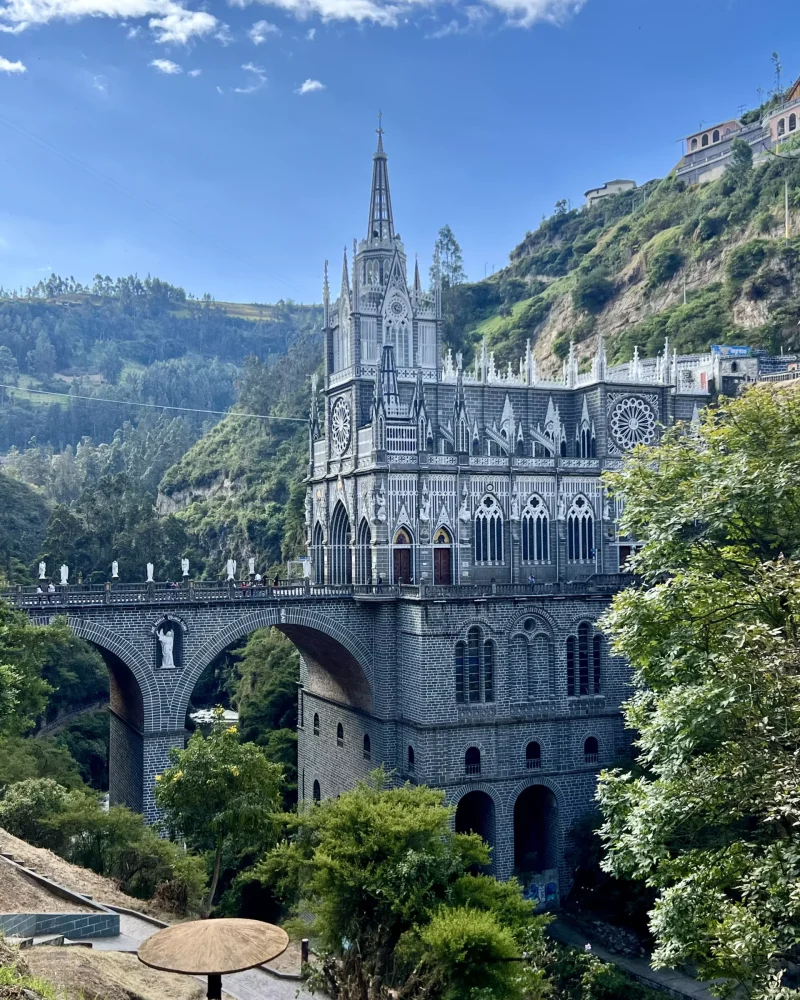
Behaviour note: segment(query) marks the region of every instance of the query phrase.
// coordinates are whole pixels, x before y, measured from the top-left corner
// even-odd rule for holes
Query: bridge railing
[[[187,584],[163,583],[144,583],[82,584],[57,587],[55,593],[37,592],[37,587],[19,587],[5,591],[0,597],[19,607],[48,609],[107,605],[130,606],[139,604],[204,603],[219,601],[245,601],[249,602],[336,598],[401,597],[415,599],[478,599],[494,597],[565,596],[584,594],[612,594],[637,582],[632,574],[594,574],[581,580],[569,581],[506,584],[502,583],[443,585],[422,584],[316,585],[307,580],[291,580],[270,584],[200,581]]]

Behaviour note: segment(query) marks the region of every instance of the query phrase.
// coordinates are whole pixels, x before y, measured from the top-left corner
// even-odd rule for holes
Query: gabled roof
[[[800,77],[799,77],[788,91],[786,97],[786,102],[788,102],[800,98]]]

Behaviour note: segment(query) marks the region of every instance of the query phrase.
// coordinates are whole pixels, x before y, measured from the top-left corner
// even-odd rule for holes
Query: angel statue
[[[157,637],[161,647],[161,667],[167,669],[176,667],[173,656],[174,640],[174,634],[172,630],[162,626],[157,633]]]

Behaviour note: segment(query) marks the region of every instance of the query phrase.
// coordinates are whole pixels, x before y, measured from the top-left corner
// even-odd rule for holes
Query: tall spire
[[[394,230],[389,187],[387,159],[382,142],[383,131],[382,126],[382,116],[379,111],[378,146],[373,158],[373,174],[367,239],[392,239],[394,235]]]

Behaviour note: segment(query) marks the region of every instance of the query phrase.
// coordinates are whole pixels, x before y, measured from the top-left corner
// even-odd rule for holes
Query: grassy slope
[[[546,220],[511,252],[511,265],[485,281],[455,289],[445,295],[446,342],[470,358],[484,337],[500,363],[516,363],[530,338],[543,369],[556,370],[574,338],[581,358],[591,356],[602,333],[611,357],[627,358],[636,343],[643,353],[652,354],[661,349],[666,334],[680,351],[704,350],[713,342],[747,343],[776,350],[797,348],[797,308],[791,305],[800,277],[798,241],[783,240],[783,188],[788,180],[794,226],[800,229],[800,160],[771,160],[734,184],[730,177],[709,185],[687,188],[672,178],[651,182],[635,193],[610,198],[591,209],[560,213]],[[575,301],[590,278],[601,274],[610,284],[609,300],[587,309]],[[753,256],[753,245],[765,240],[767,253]],[[688,304],[683,304],[684,280]]]

